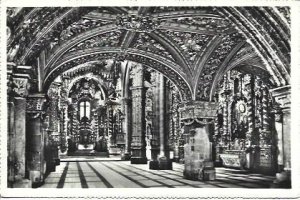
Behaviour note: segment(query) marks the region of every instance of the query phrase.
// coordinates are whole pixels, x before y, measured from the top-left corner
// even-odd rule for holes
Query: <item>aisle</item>
[[[63,162],[58,166],[56,168],[56,172],[53,172],[46,178],[45,183],[41,188],[140,188],[138,187],[147,188],[160,187],[173,188],[182,187],[205,188],[268,188],[274,179],[274,177],[257,174],[250,174],[237,170],[233,170],[222,168],[217,168],[217,179],[214,181],[206,181],[206,182],[187,180],[183,178],[183,166],[177,163],[173,163],[174,170],[149,170],[148,165],[133,165],[128,161],[113,161],[71,161]]]

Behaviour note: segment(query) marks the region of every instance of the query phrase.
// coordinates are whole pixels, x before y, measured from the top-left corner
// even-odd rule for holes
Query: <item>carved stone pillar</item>
[[[49,116],[49,127],[47,131],[48,137],[49,138],[48,143],[47,150],[49,147],[49,154],[47,154],[47,160],[48,170],[51,171],[55,171],[55,166],[59,164],[60,163],[59,152],[59,145],[60,137],[59,139],[60,133],[59,135],[60,130],[59,129],[60,125],[59,120],[59,86],[61,85],[55,82],[54,81],[48,91],[49,102],[49,106],[47,112]]]
[[[26,165],[26,101],[26,97],[28,94],[30,75],[29,70],[30,72],[31,67],[23,66],[16,66],[12,63],[8,63],[8,68],[8,121],[8,182],[8,187],[29,187],[29,182],[25,179],[27,170]]]
[[[274,183],[275,188],[278,185],[282,187],[291,187],[291,137],[290,133],[291,129],[291,122],[290,124],[291,116],[290,110],[291,100],[290,102],[291,95],[290,90],[290,86],[284,86],[282,87],[271,90],[272,95],[274,98],[278,106],[274,113],[275,115],[275,126],[278,137],[277,149],[278,157],[279,173],[276,174],[276,179]]]
[[[27,119],[26,126],[27,124],[26,130],[27,134],[29,161],[28,159],[29,171],[29,177],[33,188],[34,187],[40,184],[44,181],[44,177],[46,170],[46,165],[44,152],[45,132],[44,134],[42,114],[43,110],[43,105],[45,101],[45,94],[34,94],[28,96],[27,101]]]
[[[145,101],[144,78],[143,68],[141,65],[137,65],[132,69],[134,74],[133,79],[133,84],[131,88],[130,87],[131,92],[132,102],[132,129],[131,152],[132,154],[131,159],[131,163],[134,164],[146,164],[147,162],[146,152],[145,129]]]
[[[60,118],[61,124],[60,136],[61,146],[61,154],[66,154],[67,152],[68,143],[67,142],[67,135],[68,117],[68,112],[67,110],[68,106],[66,102],[62,102],[60,108],[61,106],[60,112],[61,110],[61,120]],[[59,160],[58,163],[59,165]]]
[[[123,132],[125,135],[125,147],[124,154],[121,159],[124,160],[129,160],[130,158],[131,140],[131,131],[129,131],[130,129],[131,111],[131,108],[130,103],[128,98],[123,98],[123,107],[125,116],[124,117],[123,124],[122,129],[123,127]]]
[[[159,73],[158,75],[157,73],[158,81],[158,87],[156,87],[156,91],[157,89],[155,100],[156,108],[158,108],[154,111],[157,112],[158,123],[155,125],[158,125],[159,141],[159,155],[153,156],[152,159],[153,159],[150,163],[150,169],[156,169],[163,170],[172,169],[172,162],[169,157],[169,152],[167,148],[168,136],[167,138],[168,131],[166,131],[166,126],[169,122],[166,118],[166,107],[165,102],[166,104],[165,93],[165,81],[166,81],[163,75]]]
[[[184,124],[186,133],[184,134],[188,134],[188,143],[184,145],[184,159],[185,163],[184,168],[184,177],[188,179],[199,180],[215,180],[215,172],[214,165],[212,159],[212,137],[214,129],[214,121],[217,110],[217,105],[213,102],[204,102],[198,101],[196,102],[191,102],[184,105],[179,108],[181,120]]]

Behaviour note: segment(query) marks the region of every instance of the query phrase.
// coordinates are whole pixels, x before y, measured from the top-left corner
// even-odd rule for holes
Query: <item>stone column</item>
[[[43,118],[42,120],[43,105],[45,101],[45,94],[34,94],[28,96],[27,101],[27,105],[26,109],[27,113],[27,117],[26,128],[28,142],[29,166],[29,176],[32,186],[35,187],[39,185],[44,181],[44,177],[46,170],[46,165],[44,151],[45,134],[43,128]]]
[[[46,149],[50,151],[47,155],[46,153],[47,161],[47,165],[48,171],[55,171],[55,166],[60,164],[59,151],[60,132],[59,127],[59,109],[58,111],[59,105],[59,90],[60,84],[56,82],[53,82],[48,90],[49,103],[49,107],[48,108],[47,113],[49,116],[49,127],[47,131],[48,139],[48,144]]]
[[[122,128],[123,128],[123,132],[125,135],[125,149],[124,154],[121,159],[124,160],[129,160],[130,158],[131,140],[131,131],[129,131],[130,129],[131,111],[130,103],[128,98],[123,98],[123,104],[125,117],[124,115],[123,125]]]
[[[184,158],[185,162],[184,169],[184,177],[188,179],[197,180],[215,180],[215,172],[214,165],[212,159],[212,145],[211,138],[213,134],[214,128],[213,128],[215,116],[217,111],[217,105],[213,102],[208,102],[196,101],[187,103],[179,108],[181,120],[183,122],[188,135],[188,143],[184,145]]]
[[[168,132],[166,130],[166,123],[170,122],[166,120],[165,93],[165,81],[166,81],[163,75],[159,73],[157,74],[158,80],[158,87],[156,87],[157,92],[156,93],[155,102],[156,106],[155,112],[158,119],[158,127],[153,127],[157,129],[158,129],[159,137],[159,155],[154,156],[152,161],[150,163],[149,168],[152,169],[156,169],[163,170],[172,169],[172,162],[169,158],[169,151],[166,150],[167,136]]]
[[[278,152],[278,159],[279,173],[276,174],[276,180],[274,180],[274,187],[291,187],[291,137],[290,133],[291,129],[291,125],[290,121],[291,119],[291,115],[290,110],[291,102],[290,98],[291,98],[290,86],[285,86],[271,90],[272,95],[277,103],[278,108],[274,111],[275,117],[275,126],[278,137],[277,148]]]
[[[12,187],[16,188],[29,186],[29,182],[25,179],[27,174],[26,161],[26,97],[28,94],[31,67],[27,66],[17,66],[12,63],[8,63],[8,116],[8,161],[8,187]]]
[[[137,64],[137,65],[133,66],[132,73],[134,74],[132,87],[130,88],[131,92],[132,102],[132,131],[131,152],[132,154],[131,159],[131,163],[134,164],[146,164],[147,162],[146,152],[145,129],[145,100],[144,81],[144,77],[143,68],[141,65]]]

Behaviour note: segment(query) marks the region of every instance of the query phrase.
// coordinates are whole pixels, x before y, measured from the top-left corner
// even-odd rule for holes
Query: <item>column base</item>
[[[191,180],[197,180],[204,181],[215,180],[216,178],[216,174],[214,166],[212,161],[203,161],[195,160],[197,161],[193,161],[190,163],[185,163],[185,168],[183,173],[184,177],[185,178]]]
[[[121,160],[126,160],[126,161],[130,160],[131,157],[129,153],[123,153],[125,154],[121,154]]]
[[[147,164],[147,158],[145,157],[131,157],[130,160],[131,160],[131,164]]]
[[[284,171],[276,174],[276,179],[274,180],[272,185],[270,186],[273,188],[291,188],[291,172],[289,171]]]
[[[39,171],[31,171],[29,172],[30,178],[30,184],[32,188],[35,188],[41,186],[44,182],[43,174]]]
[[[167,157],[162,157],[157,160],[154,160],[150,161],[149,165],[149,169],[158,170],[170,170],[174,169],[172,167],[172,162],[171,160],[166,158]]]

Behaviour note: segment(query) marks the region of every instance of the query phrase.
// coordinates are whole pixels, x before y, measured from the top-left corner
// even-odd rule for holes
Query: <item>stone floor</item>
[[[173,163],[173,170],[149,170],[149,166],[145,164],[139,165],[132,165],[129,161],[103,160],[84,160],[80,161],[71,159],[64,161],[58,166],[56,167],[56,171],[49,174],[45,181],[45,184],[40,187],[45,188],[140,188],[153,188],[164,187],[171,188],[180,187],[203,188],[268,188],[274,179],[275,177],[258,174],[248,173],[239,170],[220,168],[216,168],[216,173],[217,179],[213,181],[206,181],[206,182],[187,180],[183,178],[183,165],[177,163]]]

